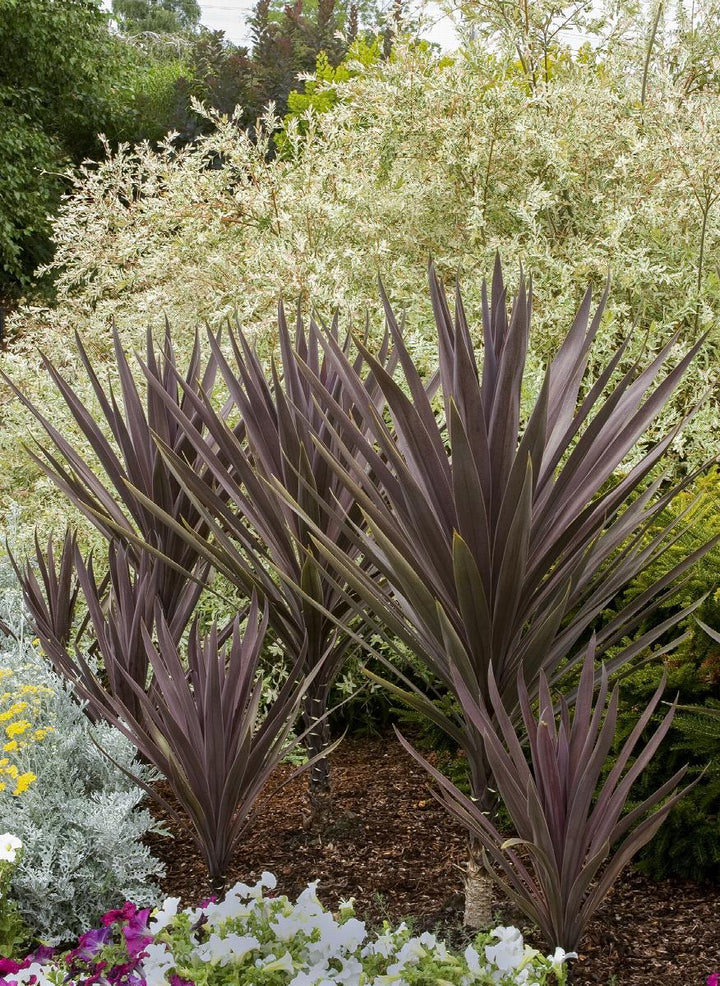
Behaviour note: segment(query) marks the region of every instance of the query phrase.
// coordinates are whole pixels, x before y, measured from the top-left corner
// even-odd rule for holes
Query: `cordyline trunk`
[[[492,923],[492,907],[494,899],[494,882],[488,873],[483,863],[479,845],[472,840],[469,845],[469,857],[466,868],[465,879],[465,898],[464,925],[475,930],[488,930]]]
[[[481,844],[471,836],[469,840],[465,877],[465,896],[464,925],[474,930],[487,930],[491,927],[493,918],[492,909],[495,893],[494,883],[483,862]],[[495,817],[498,807],[497,797],[493,796],[490,789],[490,768],[480,741],[468,757],[470,768],[470,785],[474,795],[473,800],[484,814],[491,818]]]
[[[304,741],[308,759],[318,758],[310,769],[308,795],[310,806],[310,825],[321,829],[327,826],[332,816],[332,798],[328,758],[319,756],[330,743],[330,734],[328,721],[325,715],[327,708],[327,696],[324,687],[319,690],[312,688],[304,697],[302,711],[303,727],[307,734]]]

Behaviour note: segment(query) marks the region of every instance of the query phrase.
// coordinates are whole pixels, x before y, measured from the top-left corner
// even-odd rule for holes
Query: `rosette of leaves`
[[[155,374],[148,374],[148,385],[164,400],[194,451],[189,459],[160,439],[158,444],[169,468],[192,502],[202,522],[195,530],[171,521],[178,534],[187,538],[195,552],[245,594],[257,591],[268,603],[270,628],[293,662],[304,651],[304,670],[312,679],[303,698],[303,713],[308,757],[315,762],[310,774],[310,798],[314,820],[325,823],[331,810],[328,759],[319,755],[329,741],[328,698],[335,679],[355,642],[352,628],[358,624],[357,603],[348,586],[325,577],[326,564],[313,548],[312,537],[316,526],[350,558],[358,555],[354,539],[347,534],[347,522],[362,526],[363,519],[352,493],[326,459],[339,453],[338,441],[297,362],[309,365],[342,411],[355,421],[355,391],[346,385],[318,343],[321,329],[313,318],[307,329],[299,315],[292,335],[281,303],[278,315],[279,361],[272,360],[268,373],[240,329],[229,333],[232,360],[226,358],[216,337],[208,335],[213,357],[243,425],[242,441],[200,388],[187,387],[184,404],[168,399]],[[385,399],[374,372],[359,354],[351,363],[363,396],[380,415]],[[374,362],[386,372],[394,371],[387,335]],[[324,330],[341,351],[349,355],[350,337],[340,341],[337,320]],[[172,523],[163,508],[147,502],[162,524]],[[372,579],[372,565],[357,557],[361,569]],[[311,521],[288,505],[298,499]]]
[[[669,729],[675,713],[674,705],[632,759],[666,687],[665,676],[619,753],[608,776],[601,783],[601,773],[615,736],[619,698],[617,685],[610,694],[606,667],[601,666],[598,693],[594,698],[595,638],[586,650],[572,715],[566,698],[561,698],[557,714],[546,676],[540,671],[537,709],[533,708],[525,681],[519,671],[517,687],[522,720],[513,725],[490,667],[488,680],[489,706],[481,705],[469,691],[459,673],[455,674],[462,708],[485,739],[485,749],[494,780],[517,835],[506,839],[482,809],[416,752],[401,736],[401,742],[427,769],[439,785],[437,797],[465,825],[482,846],[486,867],[503,891],[539,927],[549,947],[558,943],[568,951],[575,950],[589,921],[632,857],[651,839],[684,791],[676,791],[687,769],[683,767],[628,814],[623,811],[632,786],[649,763]]]
[[[96,598],[89,601],[90,617],[103,652],[105,676],[100,676],[78,649],[72,657],[67,651],[60,667],[80,698],[88,702],[94,714],[117,728],[134,746],[142,758],[163,773],[186,818],[141,776],[125,771],[181,825],[189,823],[215,889],[222,889],[227,867],[257,797],[279,762],[302,740],[290,737],[305,691],[312,683],[312,674],[305,674],[303,647],[281,687],[261,713],[263,683],[257,669],[268,626],[268,604],[261,611],[254,595],[242,633],[239,615],[234,621],[228,638],[214,624],[204,639],[195,620],[182,652],[158,601],[151,624],[133,610],[102,614]],[[151,682],[150,687],[137,667],[128,666],[121,648],[115,650],[117,639],[128,636],[129,628],[139,633]],[[118,637],[109,636],[115,619],[119,625]],[[81,584],[93,579],[87,570],[80,577]]]
[[[638,573],[658,560],[683,533],[683,514],[653,527],[666,505],[693,481],[691,475],[673,487],[654,472],[684,422],[659,437],[647,434],[702,345],[702,339],[666,369],[677,340],[672,338],[653,357],[624,366],[627,338],[592,379],[586,373],[607,296],[592,315],[589,288],[567,336],[547,368],[529,415],[522,416],[522,399],[532,306],[531,294],[522,278],[510,312],[498,259],[490,292],[482,287],[482,362],[457,288],[454,317],[438,275],[430,268],[430,291],[437,330],[442,407],[436,409],[406,346],[403,332],[383,292],[386,315],[403,378],[400,385],[359,339],[357,345],[386,401],[387,414],[382,416],[333,334],[322,334],[322,345],[343,389],[353,394],[354,412],[350,416],[307,362],[299,365],[337,438],[334,452],[315,445],[362,511],[363,523],[355,525],[336,510],[353,552],[327,535],[297,499],[294,506],[313,527],[314,550],[362,602],[357,610],[368,622],[397,636],[460,701],[459,688],[490,708],[488,688],[491,674],[508,715],[518,713],[518,673],[536,697],[542,672],[553,686],[568,678],[582,661],[584,635],[594,627],[611,675],[651,648],[661,654],[680,642],[671,630],[696,608],[696,601],[653,622],[652,615],[677,592],[691,567],[718,539],[696,547],[603,622],[606,607]],[[426,695],[388,683],[389,687],[444,728],[467,753],[472,793],[482,811],[493,813],[496,789],[483,735],[459,700],[459,713],[448,717]],[[622,465],[635,448],[634,464]]]

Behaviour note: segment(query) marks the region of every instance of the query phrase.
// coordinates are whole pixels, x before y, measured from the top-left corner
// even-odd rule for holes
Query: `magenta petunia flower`
[[[720,986],[720,973],[716,972],[708,976],[706,980],[706,986]]]
[[[76,959],[83,961],[88,961],[95,957],[111,937],[111,929],[108,927],[98,929],[93,929],[80,936],[78,940],[78,946],[73,950],[67,953],[64,960],[69,963]]]
[[[147,924],[150,914],[151,908],[146,908],[139,911],[137,910],[122,931],[125,940],[128,953],[133,958],[137,957],[146,945],[153,941],[153,936],[148,934]]]
[[[107,927],[117,922],[131,921],[136,914],[138,910],[137,906],[131,902],[126,901],[120,909],[112,909],[105,913],[101,920],[103,926]]]
[[[10,958],[0,958],[0,975],[7,974],[14,974],[23,969],[28,967],[32,961],[28,958],[22,961],[14,960]]]
[[[104,978],[104,971],[108,965],[106,961],[96,962],[92,967],[92,974],[83,977],[83,986],[92,986]]]
[[[41,963],[46,962],[55,956],[57,949],[53,947],[45,945],[40,945],[28,957],[28,961]]]

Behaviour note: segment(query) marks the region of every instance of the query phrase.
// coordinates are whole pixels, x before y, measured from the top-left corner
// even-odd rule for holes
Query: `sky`
[[[209,28],[224,31],[229,40],[235,43],[247,43],[249,39],[249,32],[245,24],[245,19],[254,5],[254,0],[199,0],[202,11],[202,23]],[[429,3],[427,7],[428,16],[432,26],[424,35],[429,39],[438,43],[445,49],[452,48],[455,42],[455,36],[451,20],[442,14],[435,4]]]

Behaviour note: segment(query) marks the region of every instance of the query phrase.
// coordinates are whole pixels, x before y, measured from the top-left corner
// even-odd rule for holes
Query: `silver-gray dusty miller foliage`
[[[43,940],[55,944],[92,927],[107,908],[128,898],[150,904],[160,900],[156,879],[163,867],[140,840],[154,826],[150,812],[139,807],[143,792],[106,758],[91,739],[91,734],[119,765],[137,770],[131,744],[113,727],[103,724],[93,727],[70,693],[32,644],[32,631],[23,613],[22,596],[8,558],[0,557],[0,615],[16,637],[0,635],[0,667],[12,670],[15,681],[50,688],[53,693],[44,698],[43,723],[52,726],[52,732],[38,744],[31,744],[23,753],[23,769],[36,773],[37,779],[20,798],[7,791],[0,793],[0,831],[11,831],[22,839],[24,848],[21,863],[13,880],[13,895],[25,920]]]

